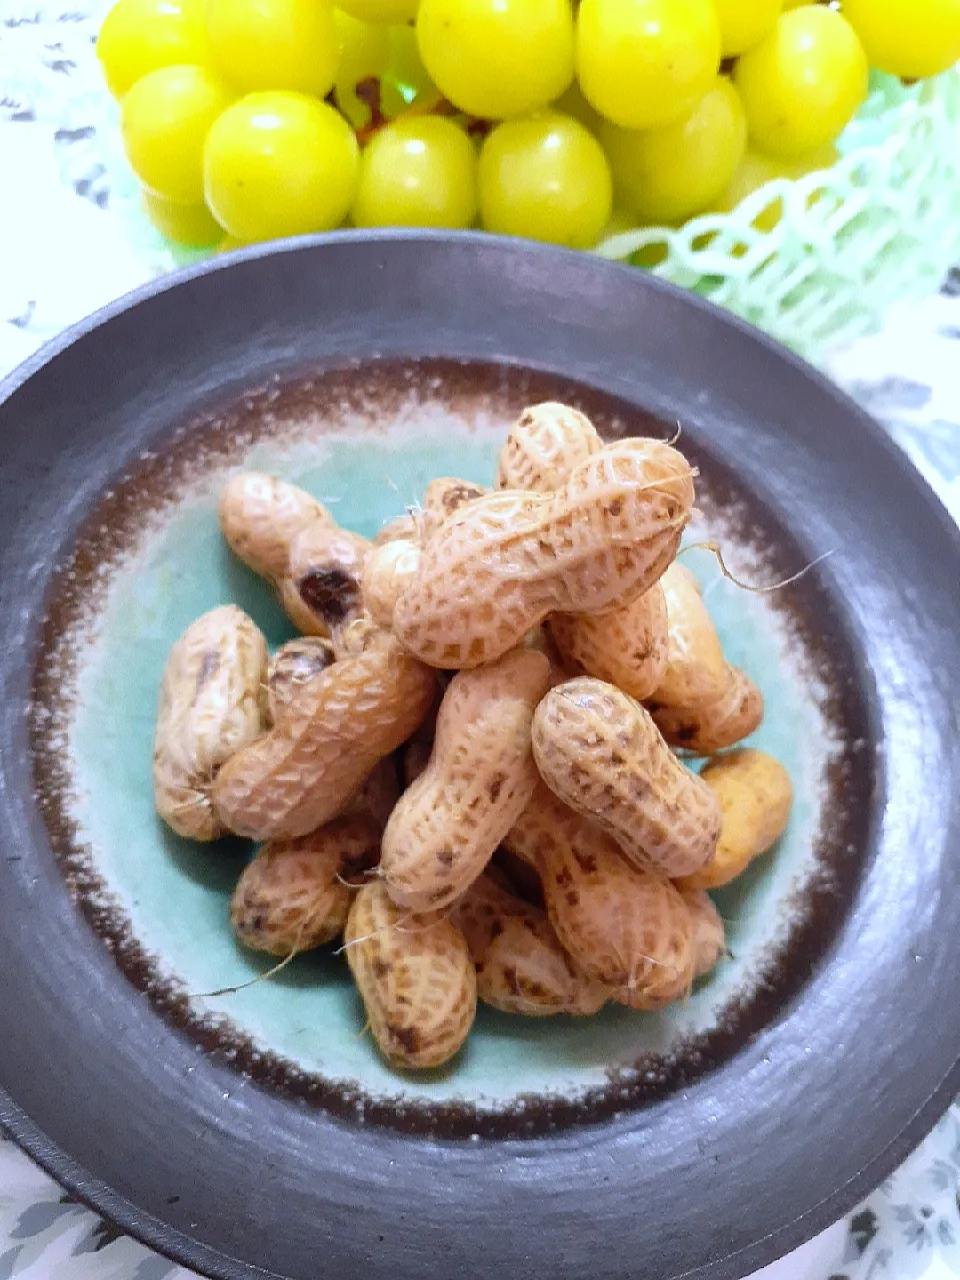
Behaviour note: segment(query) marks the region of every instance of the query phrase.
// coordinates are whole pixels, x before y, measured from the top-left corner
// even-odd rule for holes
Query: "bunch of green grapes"
[[[938,74],[960,60],[960,0],[684,0],[337,0],[194,0],[118,0],[103,24],[97,48],[109,89],[120,102],[124,148],[143,189],[145,212],[169,239],[191,245],[240,244],[348,226],[472,227],[582,248],[594,246],[609,227],[676,225],[704,211],[728,209],[772,176],[792,177],[833,162],[835,141],[866,97],[870,66],[910,81]]]

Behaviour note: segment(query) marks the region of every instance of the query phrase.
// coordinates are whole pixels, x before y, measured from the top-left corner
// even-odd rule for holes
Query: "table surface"
[[[163,242],[138,211],[135,189],[119,155],[114,121],[99,82],[92,45],[104,0],[59,4],[0,0],[0,377],[65,327],[130,289],[179,265],[186,259]],[[939,294],[918,304],[892,309],[878,334],[826,355],[825,369],[887,427],[960,522],[960,284],[960,272],[952,274]],[[753,1279],[773,1280],[947,1280],[960,1275],[960,1106],[958,1102],[905,1164],[845,1221]],[[148,1251],[72,1200],[0,1133],[0,1279],[38,1280],[55,1274],[63,1280],[185,1280],[189,1273]]]

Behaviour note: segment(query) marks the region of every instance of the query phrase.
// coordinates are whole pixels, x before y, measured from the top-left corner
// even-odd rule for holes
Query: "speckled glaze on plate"
[[[2,1116],[56,1174],[152,1244],[211,1274],[315,1275],[318,1256],[333,1273],[408,1276],[443,1261],[445,1275],[635,1275],[638,1255],[656,1276],[745,1274],[839,1215],[922,1135],[955,1086],[957,1026],[923,1012],[940,983],[956,982],[957,956],[940,944],[958,874],[943,854],[956,830],[956,703],[945,674],[958,657],[947,599],[960,578],[956,533],[913,473],[856,410],[807,370],[728,319],[633,274],[553,252],[486,240],[412,236],[330,239],[201,269],[46,356],[0,409],[0,438],[13,443],[0,485],[4,596],[19,602],[2,620],[1,800],[14,851],[0,864],[0,972],[28,1017],[0,1049],[0,1083],[14,1099]],[[735,957],[682,1008],[652,1019],[616,1010],[588,1023],[523,1024],[485,1012],[466,1052],[449,1070],[417,1081],[388,1073],[363,1037],[356,1001],[334,957],[304,957],[275,980],[223,998],[199,995],[259,972],[232,944],[224,910],[244,849],[193,850],[166,835],[150,812],[149,755],[158,674],[171,640],[203,608],[234,598],[279,641],[284,624],[265,592],[220,546],[214,496],[231,466],[257,464],[304,482],[349,524],[369,533],[441,472],[487,480],[503,429],[522,404],[550,395],[579,401],[606,432],[685,429],[683,444],[702,469],[703,521],[744,576],[769,580],[834,551],[799,584],[771,597],[748,596],[722,581],[705,553],[692,551],[731,655],[763,685],[770,711],[757,740],[785,760],[798,788],[798,807],[779,851],[721,899]],[[51,1064],[44,1083],[23,1070],[29,1054]]]

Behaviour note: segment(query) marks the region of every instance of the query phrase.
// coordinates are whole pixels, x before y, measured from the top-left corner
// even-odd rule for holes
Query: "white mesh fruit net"
[[[598,246],[600,256],[643,265],[653,260],[653,274],[699,293],[762,328],[807,357],[816,360],[826,348],[871,330],[891,301],[928,294],[960,256],[960,68],[911,87],[880,73],[872,76],[870,97],[839,141],[840,160],[831,168],[794,181],[779,179],[754,191],[732,212],[703,215],[677,228],[653,227],[612,236]],[[780,216],[768,231],[757,227],[754,221],[778,199]]]

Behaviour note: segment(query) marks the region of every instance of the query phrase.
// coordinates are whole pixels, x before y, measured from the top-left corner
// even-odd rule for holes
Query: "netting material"
[[[870,331],[891,302],[929,294],[960,256],[960,70],[955,69],[935,79],[910,86],[878,73],[872,77],[870,98],[840,139],[841,160],[831,168],[793,181],[779,178],[754,192],[731,212],[702,215],[677,228],[650,228],[609,237],[596,251],[605,258],[637,262],[663,246],[664,259],[651,269],[654,275],[695,291],[752,322],[810,359],[817,360],[827,348]],[[778,224],[765,233],[752,223],[776,199],[783,201]]]

